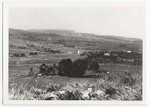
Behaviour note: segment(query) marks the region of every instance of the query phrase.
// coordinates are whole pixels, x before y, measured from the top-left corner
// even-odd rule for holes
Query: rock
[[[82,99],[87,100],[91,98],[89,98],[90,92],[89,91],[86,91],[82,92],[82,97],[81,95]]]
[[[59,91],[59,94],[64,94],[66,92],[64,91]]]
[[[98,95],[99,96],[104,96],[105,95],[105,91],[101,90],[97,90],[96,92]]]
[[[43,74],[38,74],[36,75],[41,76]]]
[[[92,92],[93,88],[92,90],[92,86],[91,88],[88,88],[88,92]]]
[[[47,93],[45,100],[57,100],[58,98],[58,96],[53,93],[49,93],[48,95]]]

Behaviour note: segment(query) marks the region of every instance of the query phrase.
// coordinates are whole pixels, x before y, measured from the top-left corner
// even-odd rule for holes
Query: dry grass
[[[88,81],[77,82],[77,81],[72,84],[49,84],[43,89],[32,87],[29,89],[25,88],[27,87],[23,85],[18,88],[12,87],[9,92],[9,96],[10,100],[116,100],[129,101],[133,101],[142,100],[142,77],[137,74],[132,75],[131,73],[127,73],[125,72],[122,76],[114,75],[113,74],[105,75],[106,76],[102,78],[97,80],[96,82],[92,84]]]

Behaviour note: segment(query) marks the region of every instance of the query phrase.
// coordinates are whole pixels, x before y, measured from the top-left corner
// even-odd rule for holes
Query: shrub
[[[105,94],[107,95],[107,94],[111,96],[115,94],[116,94],[116,89],[110,86],[110,87],[105,90]]]
[[[105,97],[107,100],[114,99],[115,99],[115,95],[117,94],[117,89],[116,89],[111,86],[110,86],[106,88],[105,93]]]
[[[77,89],[74,93],[74,100],[81,100],[81,95],[83,94],[79,91]]]
[[[59,99],[62,100],[75,100],[75,98],[73,92],[74,91],[65,91],[65,93],[61,94],[58,95]]]
[[[121,78],[120,83],[122,83],[124,85],[132,87],[134,85],[135,85],[136,80],[133,78],[131,73],[129,72],[124,72],[124,74]]]
[[[39,70],[40,68],[39,74],[46,75],[48,72],[48,66],[47,65],[43,63],[40,67]]]

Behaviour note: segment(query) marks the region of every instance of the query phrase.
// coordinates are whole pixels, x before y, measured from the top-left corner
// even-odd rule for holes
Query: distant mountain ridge
[[[25,41],[41,43],[41,42],[44,43],[44,41],[45,41],[50,44],[61,44],[67,47],[68,46],[75,46],[83,48],[99,49],[114,50],[126,50],[141,51],[142,49],[142,40],[135,38],[129,38],[117,36],[113,36],[109,35],[110,36],[92,34],[90,33],[79,33],[75,31],[71,30],[61,29],[32,29],[26,30],[14,29],[10,28],[9,31],[10,41],[12,44],[12,40],[16,40]]]
[[[99,35],[91,33],[80,33],[72,30],[62,29],[29,29],[28,31],[34,32],[45,33],[51,33],[58,34],[64,36],[82,36],[87,38],[91,38],[94,37],[92,38],[96,37],[96,39],[99,38],[103,38],[107,39],[107,38],[111,39],[115,39],[115,38],[119,40],[119,39],[130,40],[135,41],[139,41],[137,40],[141,41],[141,39],[135,38],[130,38],[118,36],[108,35]]]

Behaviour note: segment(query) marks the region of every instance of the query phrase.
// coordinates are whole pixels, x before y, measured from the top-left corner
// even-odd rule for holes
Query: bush
[[[115,94],[116,94],[116,89],[110,86],[107,88],[106,87],[105,93],[106,95],[110,95],[111,96]]]
[[[131,87],[135,85],[136,80],[133,78],[131,73],[129,72],[124,72],[124,74],[121,78],[120,83],[124,84],[122,85],[130,86]]]

